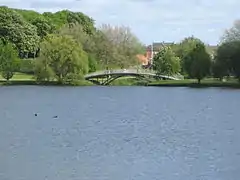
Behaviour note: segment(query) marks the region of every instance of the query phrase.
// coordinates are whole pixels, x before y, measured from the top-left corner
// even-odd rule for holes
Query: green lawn
[[[0,75],[0,85],[38,85],[38,84],[35,79],[33,75],[26,74],[22,73],[16,73],[13,77],[9,82],[5,82],[7,81]],[[77,81],[70,85],[88,86],[93,85],[91,82],[85,80],[80,80],[82,81]],[[42,85],[61,85],[56,81],[53,81],[49,82],[44,82],[40,84]]]
[[[149,83],[148,86],[174,86],[191,87],[227,87],[240,88],[240,83],[235,79],[231,79],[227,81],[223,82],[218,80],[219,79],[210,78],[206,78],[208,79],[203,79],[199,85],[197,82],[197,80],[193,79],[188,79],[180,80],[174,81],[176,80],[164,80],[152,82]]]
[[[152,82],[150,82],[147,80],[139,80],[135,78],[128,77],[124,77],[116,80],[111,83],[111,85],[125,85],[129,86],[132,85],[136,85],[159,86],[180,87],[227,87],[240,88],[240,83],[235,79],[230,79],[227,81],[223,82],[213,78],[207,78],[202,80],[200,86],[198,83],[197,85],[197,80],[193,79],[175,80],[160,80]],[[16,73],[11,80],[9,84],[16,85],[33,85],[37,84],[35,80],[33,75],[26,74],[22,73]],[[0,84],[5,84],[6,80],[0,75]],[[80,84],[81,84],[89,85],[93,83],[82,81]],[[56,82],[51,82],[53,83],[48,83],[51,84],[56,84]]]
[[[30,80],[28,81],[33,81],[34,80],[34,76],[32,75],[21,73],[15,73],[15,75],[13,77],[10,81],[23,81],[21,80],[25,81]],[[5,80],[0,74],[0,81],[5,81]]]

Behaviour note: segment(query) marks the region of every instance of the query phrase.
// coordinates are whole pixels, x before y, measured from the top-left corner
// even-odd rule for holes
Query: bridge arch
[[[112,70],[100,71],[85,75],[85,80],[87,80],[93,82],[94,84],[101,85],[108,85],[115,80],[122,77],[134,77],[145,78],[150,77],[157,78],[175,80],[179,80],[183,78],[179,77],[170,76],[162,75],[158,75],[153,71],[146,70],[132,69],[127,69],[129,70],[123,69],[119,69],[121,70]]]

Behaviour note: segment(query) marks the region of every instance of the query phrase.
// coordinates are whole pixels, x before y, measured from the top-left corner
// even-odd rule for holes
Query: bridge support
[[[106,86],[109,85],[115,80],[122,77],[126,77],[122,75],[108,75],[104,78],[105,77],[101,78],[97,78],[96,80],[92,79],[87,79],[97,85],[102,85]],[[138,78],[143,79],[145,78],[145,77],[141,75],[139,75],[134,77]]]

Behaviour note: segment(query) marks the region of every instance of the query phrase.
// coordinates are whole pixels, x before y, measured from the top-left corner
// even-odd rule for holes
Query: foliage
[[[109,47],[106,49],[110,49],[112,53],[110,57],[112,57],[105,63],[108,64],[115,64],[123,68],[124,68],[128,67],[132,65],[136,65],[138,62],[136,58],[137,54],[142,52],[143,50],[143,46],[135,35],[131,32],[130,28],[123,26],[112,26],[104,24],[100,27],[101,32],[104,34],[108,41],[108,44],[104,44]]]
[[[39,60],[39,58],[36,62],[34,72],[35,78],[36,76],[36,81],[41,83],[42,82],[49,81],[53,81],[55,79],[55,75],[51,67],[50,68],[51,62],[47,59],[43,59]]]
[[[93,54],[89,54],[88,57],[88,61],[89,73],[94,72],[98,69],[98,65],[95,57]]]
[[[36,75],[38,79],[45,79],[49,80],[49,78],[54,78],[56,77],[59,83],[64,84],[69,81],[69,76],[73,77],[78,77],[88,72],[88,59],[86,54],[79,45],[75,42],[73,38],[69,36],[57,35],[49,35],[46,39],[41,46],[40,62],[37,66],[36,71]],[[45,73],[49,75],[46,77],[41,75]],[[70,80],[74,80],[71,77]]]
[[[184,60],[184,67],[190,78],[194,78],[198,79],[199,84],[201,80],[209,74],[210,74],[211,63],[211,59],[209,54],[207,52],[204,44],[200,42],[196,44],[196,45],[192,50],[185,55]]]
[[[240,41],[240,20],[236,20],[231,28],[226,30],[223,35],[221,39],[223,44],[225,42],[236,41]]]
[[[1,40],[0,43],[0,70],[2,75],[7,81],[11,79],[16,71],[18,70],[19,66],[19,60],[17,55],[17,51],[16,50],[11,43],[8,43],[8,42],[4,44]]]
[[[54,27],[49,21],[42,17],[36,17],[36,18],[31,20],[31,23],[35,26],[37,27],[37,32],[38,36],[42,39],[49,34],[53,33],[54,29]]]
[[[0,25],[0,35],[1,39],[5,42],[9,41],[15,45],[17,47],[20,57],[26,57],[30,54],[35,54],[38,48],[40,38],[37,34],[37,28],[31,24],[25,21],[23,17],[15,11],[6,7],[0,7],[0,20],[1,18]]]
[[[157,72],[157,74],[161,74],[170,75],[168,76],[173,75],[179,72],[180,70],[180,61],[179,57],[177,57],[170,47],[164,46],[161,50],[161,51],[157,53],[154,57],[153,62],[154,68]]]
[[[219,68],[217,72],[215,72],[215,76],[221,78],[225,76],[233,75],[240,80],[240,41],[228,41],[230,42],[226,42],[220,45],[217,52],[216,65]]]
[[[18,9],[11,9],[13,10],[23,17],[27,22],[31,23],[32,20],[40,17],[43,17],[42,14],[41,14],[37,12],[32,10]]]
[[[19,72],[29,74],[34,74],[35,65],[36,61],[35,59],[23,59],[19,62],[21,62],[20,65],[20,67]]]
[[[240,41],[234,41],[232,42],[234,45],[234,53],[232,55],[231,60],[232,66],[232,70],[234,75],[238,80],[240,83]]]
[[[181,73],[186,75],[188,70],[186,68],[188,67],[185,67],[187,59],[188,54],[192,51],[195,47],[197,43],[201,43],[201,40],[196,38],[192,36],[190,37],[185,38],[178,44],[173,45],[173,48],[172,46],[174,53],[175,51],[176,57],[177,55],[180,59],[181,69]]]
[[[224,76],[228,76],[233,75],[239,80],[240,83],[240,22],[238,19],[231,28],[225,31],[222,38],[222,42],[218,48],[217,51],[215,63],[213,67],[214,72],[214,76],[220,78],[221,80]]]
[[[72,36],[81,47],[82,45],[83,50],[89,53],[94,53],[94,52],[96,48],[95,46],[96,44],[94,40],[94,35],[89,36],[86,32],[84,32],[82,25],[78,24],[74,25],[70,26],[72,27],[67,26],[67,25],[62,27],[59,32],[59,34],[63,35],[67,35]]]
[[[42,15],[53,24],[54,24],[57,29],[59,29],[63,27],[64,25],[68,25],[70,26],[76,24],[80,24],[83,28],[84,32],[88,34],[92,34],[95,30],[94,26],[94,22],[93,19],[80,12],[73,12],[66,10],[62,10],[64,11],[59,11],[55,13],[46,12]]]

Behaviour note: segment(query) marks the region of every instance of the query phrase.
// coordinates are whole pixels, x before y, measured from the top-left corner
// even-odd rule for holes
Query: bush
[[[34,74],[35,66],[35,64],[36,60],[34,59],[22,59],[21,61],[20,68],[19,72],[29,74]]]

